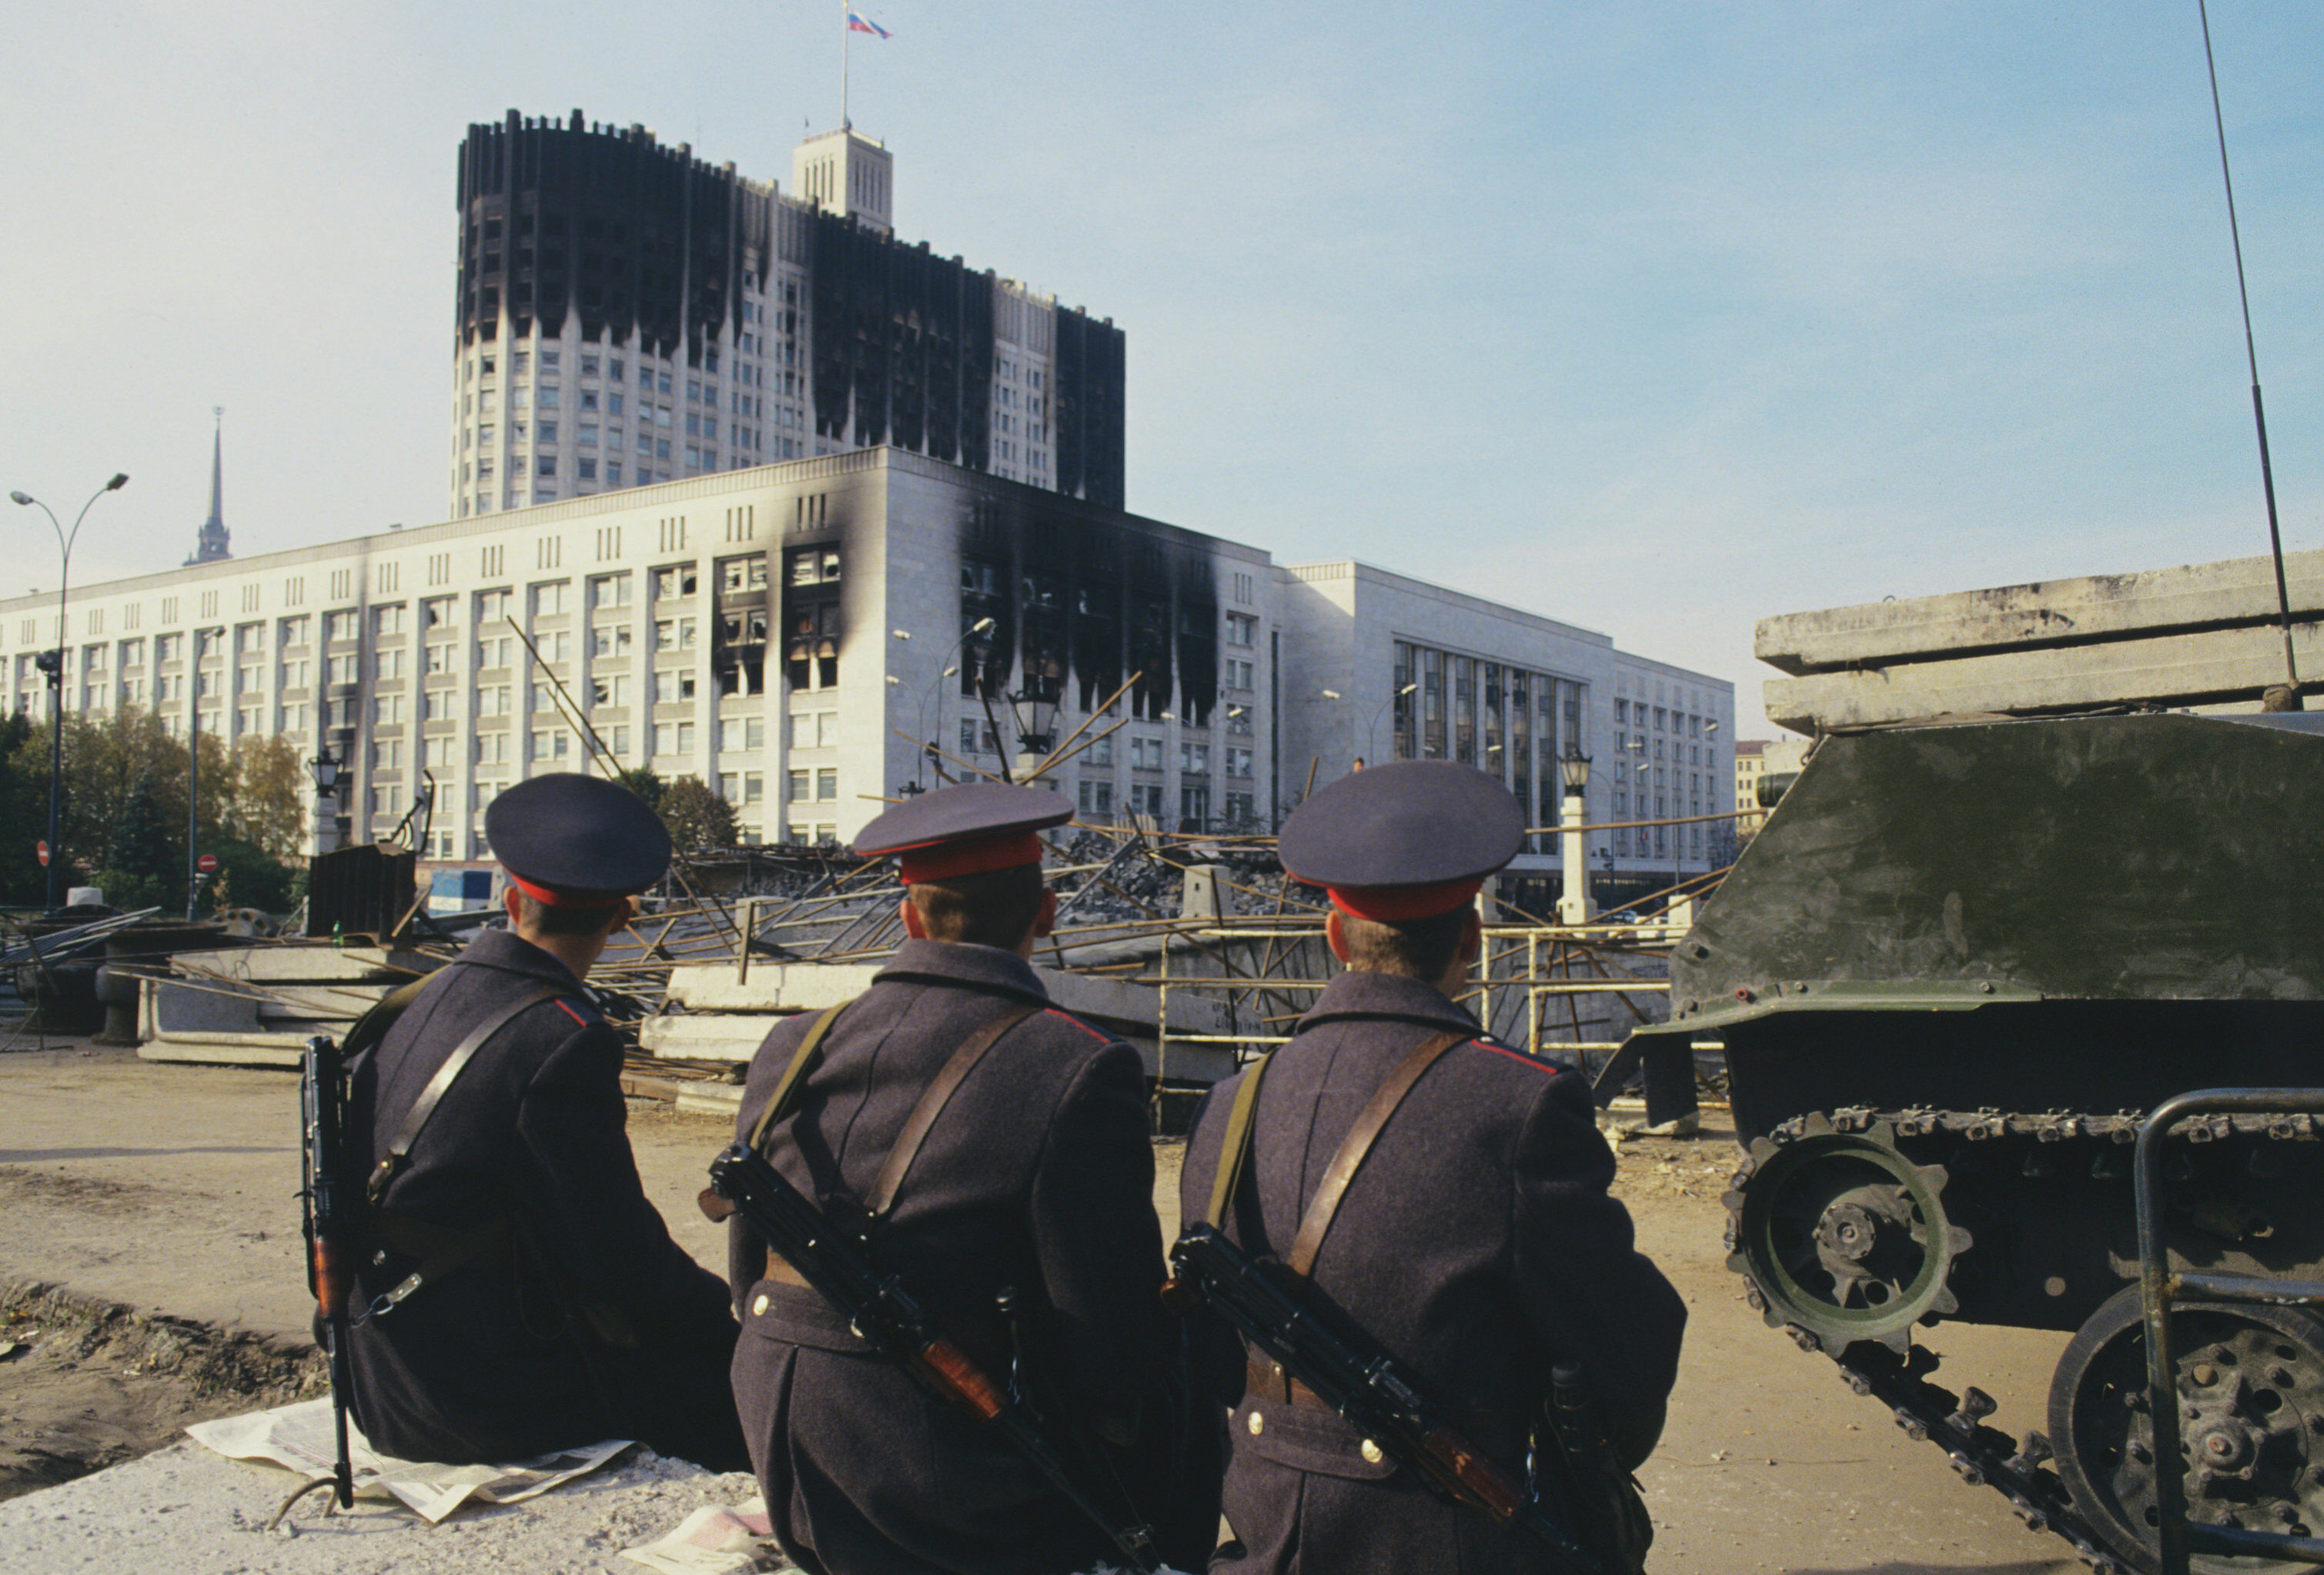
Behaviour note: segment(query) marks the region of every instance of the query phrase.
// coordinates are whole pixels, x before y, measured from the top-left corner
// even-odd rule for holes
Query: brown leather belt
[[[1247,1397],[1328,1411],[1337,1410],[1301,1379],[1284,1371],[1278,1364],[1250,1359],[1247,1360]],[[1452,1417],[1463,1430],[1473,1434],[1522,1435],[1526,1428],[1522,1413],[1500,1408],[1456,1410]]]

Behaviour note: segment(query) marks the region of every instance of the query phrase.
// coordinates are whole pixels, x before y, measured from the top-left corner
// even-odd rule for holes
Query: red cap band
[[[547,907],[577,910],[593,909],[610,909],[625,900],[626,894],[561,892],[530,881],[503,865],[511,883],[534,900]]]
[[[1388,922],[1416,920],[1448,913],[1472,902],[1483,885],[1480,878],[1425,886],[1357,889],[1326,888],[1332,904],[1344,913],[1363,919]]]
[[[940,843],[898,851],[900,878],[904,885],[1041,863],[1043,845],[1036,833],[1025,831],[992,837]]]

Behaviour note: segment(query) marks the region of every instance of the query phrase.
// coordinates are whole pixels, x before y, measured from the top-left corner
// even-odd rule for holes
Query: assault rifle
[[[1552,1552],[1552,1567],[1563,1575],[1607,1575],[1605,1565],[1521,1487],[1443,1421],[1441,1412],[1385,1349],[1359,1331],[1334,1331],[1277,1278],[1279,1269],[1250,1255],[1206,1222],[1188,1226],[1170,1250],[1175,1276],[1164,1294],[1176,1306],[1204,1301],[1394,1460],[1412,1468],[1447,1497],[1531,1534]]]
[[[336,1445],[334,1495],[340,1508],[351,1507],[353,1500],[347,1411],[353,1391],[348,1341],[348,1305],[353,1289],[360,1193],[346,1184],[344,1127],[345,1064],[339,1046],[327,1036],[310,1038],[302,1059],[303,1228],[309,1249],[309,1284],[317,1303],[317,1337],[328,1357]]]
[[[710,1190],[732,1206],[718,1211],[708,1193],[701,1200],[705,1213],[715,1220],[737,1211],[880,1353],[899,1364],[934,1397],[964,1405],[996,1428],[1033,1467],[1108,1536],[1131,1567],[1151,1572],[1161,1567],[1150,1528],[1111,1515],[1074,1478],[1046,1427],[1014,1388],[996,1383],[954,1339],[943,1331],[896,1276],[878,1267],[859,1235],[841,1229],[750,1146],[736,1142],[712,1160]]]

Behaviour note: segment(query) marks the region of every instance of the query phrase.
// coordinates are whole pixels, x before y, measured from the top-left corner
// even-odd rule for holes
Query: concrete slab
[[[1754,647],[1760,660],[1794,676],[1998,649],[2122,640],[2172,632],[2265,624],[2278,614],[2272,559],[2255,557],[2111,576],[2095,576],[1800,612],[1760,621]],[[2286,585],[2294,619],[2324,615],[2324,549],[2285,555]]]
[[[2255,705],[2265,687],[2284,678],[2280,632],[2270,627],[2255,627],[2130,640],[2085,647],[2023,649],[1767,680],[1764,693],[1767,714],[1777,724],[1803,732],[1983,713],[2025,714],[2078,706],[2140,702],[2171,708],[2244,701]],[[2301,673],[2324,675],[2324,625],[2312,622],[2294,625],[2294,649]]]
[[[640,1027],[641,1047],[650,1055],[685,1059],[749,1061],[768,1034],[790,1014],[708,1013],[647,1018]]]

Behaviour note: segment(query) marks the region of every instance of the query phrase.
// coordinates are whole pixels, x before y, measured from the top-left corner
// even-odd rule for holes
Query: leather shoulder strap
[[[825,1009],[813,1023],[773,1091],[766,1108],[751,1133],[750,1145],[754,1150],[760,1147],[769,1128],[787,1112],[807,1073],[819,1059],[821,1045],[835,1020],[853,999]]]
[[[997,1041],[1010,1029],[1041,1009],[1030,1004],[1010,1002],[958,1047],[917,1103],[884,1163],[865,1205],[868,1219],[876,1222],[890,1211],[897,1193],[929,1132],[961,1084]]]
[[[1226,1213],[1246,1165],[1259,1087],[1275,1052],[1269,1051],[1260,1055],[1246,1071],[1231,1110],[1208,1207],[1204,1218],[1194,1222],[1222,1230]]]
[[[1476,1036],[1445,1031],[1423,1042],[1380,1083],[1336,1151],[1304,1216],[1286,1266],[1301,1279],[1308,1278],[1316,1256],[1347,1189],[1380,1132],[1420,1077],[1447,1051]]]
[[[446,1059],[410,1109],[386,1154],[378,1160],[365,1190],[368,1200],[374,1208],[379,1206],[389,1184],[401,1169],[410,1151],[442,1099],[484,1044],[518,1015],[534,1006],[554,999],[561,992],[552,985],[540,984],[478,1022]]]

